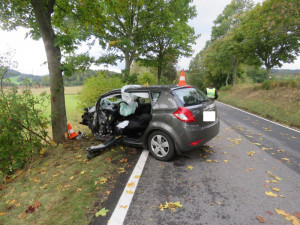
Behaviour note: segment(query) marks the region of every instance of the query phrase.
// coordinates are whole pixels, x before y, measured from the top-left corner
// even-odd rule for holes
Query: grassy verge
[[[298,86],[294,87],[277,87],[267,90],[262,89],[259,85],[241,85],[237,87],[221,91],[219,91],[219,101],[241,108],[253,113],[257,114],[261,116],[281,123],[291,127],[300,128],[300,89]]]
[[[5,182],[0,185],[0,224],[87,224],[91,219],[95,213],[101,209],[101,204],[109,195],[111,189],[119,175],[125,172],[126,168],[134,166],[130,163],[137,153],[135,149],[118,146],[109,150],[106,150],[99,156],[90,161],[86,160],[86,153],[85,148],[93,143],[87,138],[85,141],[77,142],[69,142],[61,146],[49,148],[40,158],[30,165],[30,168],[19,171],[11,177],[7,177]],[[98,207],[94,208],[97,202]]]

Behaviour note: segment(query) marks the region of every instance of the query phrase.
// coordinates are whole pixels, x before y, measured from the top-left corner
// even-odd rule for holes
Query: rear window
[[[174,90],[173,93],[179,100],[182,104],[184,106],[191,106],[200,104],[205,101],[207,100],[207,96],[201,91],[199,89],[192,87],[194,88],[185,88]]]

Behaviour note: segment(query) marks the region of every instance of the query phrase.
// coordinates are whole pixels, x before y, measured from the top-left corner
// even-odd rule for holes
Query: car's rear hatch
[[[217,114],[215,104],[201,91],[199,89],[192,86],[186,86],[184,87],[175,89],[171,92],[174,94],[177,104],[178,102],[179,109],[181,109],[181,111],[185,111],[185,109],[187,109],[192,113],[191,117],[193,116],[195,120],[193,122],[192,118],[188,118],[190,123],[191,122],[196,123],[201,126],[206,126],[210,124],[215,122],[217,119]],[[189,117],[189,114],[187,113],[187,117]]]

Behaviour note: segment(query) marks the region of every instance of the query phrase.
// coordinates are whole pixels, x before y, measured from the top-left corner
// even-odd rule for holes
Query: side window
[[[101,100],[100,105],[104,108],[108,107],[109,105],[116,104],[122,101],[121,95],[117,94],[119,95],[114,94],[116,95],[111,95],[106,97]]]
[[[154,103],[156,103],[160,95],[160,92],[152,92],[151,94],[151,98]]]

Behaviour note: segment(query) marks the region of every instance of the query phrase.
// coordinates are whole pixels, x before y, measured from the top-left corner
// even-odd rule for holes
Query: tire
[[[175,151],[174,143],[171,137],[167,134],[161,131],[156,131],[152,133],[151,133],[148,139],[148,148],[151,154],[157,159],[161,161],[167,161],[173,158]]]

